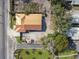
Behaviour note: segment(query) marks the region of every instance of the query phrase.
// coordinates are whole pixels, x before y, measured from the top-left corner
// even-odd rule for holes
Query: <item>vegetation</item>
[[[16,20],[14,12],[14,0],[10,0],[10,12],[9,10],[10,18],[10,28],[13,29],[14,24],[15,26]]]
[[[61,55],[66,55],[77,54],[77,51],[73,50],[72,50],[66,49],[68,50],[65,50],[58,54]]]
[[[44,44],[47,45],[49,44],[47,43],[51,43],[55,46],[52,47],[54,48],[56,53],[58,53],[62,51],[67,48],[68,44],[68,40],[66,36],[67,35],[59,34],[61,33],[57,33],[53,34],[48,34],[48,36],[46,37],[44,37],[41,39]]]
[[[70,21],[71,21],[71,17],[69,13],[69,16],[66,12],[66,10],[62,4],[62,1],[60,0],[51,0],[52,4],[51,3],[52,7],[51,9],[52,11],[52,19],[51,20],[53,24],[54,22],[53,21],[57,22],[56,23],[55,25],[56,29],[55,27],[56,31],[57,32],[63,33],[66,32],[68,30],[71,24]],[[55,19],[53,19],[53,17],[54,15]],[[67,15],[68,15],[68,16],[67,17]]]
[[[64,57],[58,59],[77,59],[76,56],[73,56],[69,57]]]
[[[61,55],[68,55],[77,54],[77,51],[73,50],[65,50],[62,52],[58,54]],[[76,56],[73,56],[69,57],[64,57],[58,59],[76,59]]]
[[[10,15],[10,27],[12,30],[15,24],[16,24],[16,20],[15,16]]]
[[[47,50],[43,50],[39,49],[35,50],[35,53],[33,55],[32,50],[33,49],[26,50],[24,49],[23,48],[19,54],[17,52],[16,55],[17,53],[16,58],[16,59],[20,58],[25,59],[48,59],[48,58],[52,59],[52,55],[49,55],[49,52]],[[29,53],[29,55],[25,52],[28,51]],[[42,53],[42,54],[41,55],[41,53]],[[19,55],[19,58],[18,56]]]
[[[31,13],[36,12],[40,11],[39,10],[39,4],[37,3],[31,2],[33,3],[30,3],[26,4],[26,5],[24,9],[25,13],[27,14],[31,12]]]
[[[59,34],[59,33],[55,35],[54,38],[53,38],[55,43],[53,44],[55,44],[55,48],[57,52],[61,52],[62,50],[67,48],[68,44],[68,40],[66,36],[62,34]]]
[[[21,41],[19,36],[16,37],[17,43],[22,43],[22,39]]]

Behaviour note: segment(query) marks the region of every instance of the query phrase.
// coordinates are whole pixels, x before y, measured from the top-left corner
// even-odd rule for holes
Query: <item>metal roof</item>
[[[73,27],[68,31],[67,35],[73,39],[74,40],[79,40],[79,28],[77,27]]]

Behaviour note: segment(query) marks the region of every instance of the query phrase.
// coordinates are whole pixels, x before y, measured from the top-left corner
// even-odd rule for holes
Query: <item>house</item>
[[[79,5],[79,0],[64,0],[67,1],[71,2],[72,5]]]
[[[78,10],[74,10],[76,11],[72,12],[72,23],[74,23],[79,24],[79,11]]]
[[[35,30],[40,31],[42,30],[42,14],[30,14],[28,15],[24,14],[20,14],[16,13],[15,18],[16,16],[16,26],[15,30],[18,32],[23,32]]]
[[[77,27],[74,27],[70,28],[70,29],[67,34],[68,34],[69,38],[70,36],[72,40],[73,38],[74,42],[75,40],[79,40],[79,28]]]
[[[71,20],[72,25],[75,25],[73,26],[69,29],[68,33],[67,33],[69,37],[70,37],[74,40],[79,40],[79,11],[75,10],[77,11],[72,12],[72,22]]]

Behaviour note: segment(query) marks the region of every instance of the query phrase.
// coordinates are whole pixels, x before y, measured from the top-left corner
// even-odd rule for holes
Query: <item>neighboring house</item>
[[[75,10],[72,15],[72,23],[74,23],[79,24],[79,13],[78,15],[79,11]]]
[[[73,27],[67,32],[69,33],[67,33],[70,38],[71,36],[71,39],[75,40],[79,40],[79,27]]]
[[[23,32],[35,30],[40,31],[42,30],[42,14],[30,14],[28,15],[24,14],[20,14],[16,13],[15,18],[16,16],[16,26],[15,30],[18,32]]]
[[[74,26],[72,26],[69,30],[67,34],[68,34],[68,36],[72,38],[74,40],[79,40],[79,25],[78,27],[79,23],[79,11],[74,11],[72,14],[72,22],[71,20],[72,24],[72,25],[76,25]]]
[[[71,2],[72,5],[79,5],[79,0],[64,0],[67,1]]]

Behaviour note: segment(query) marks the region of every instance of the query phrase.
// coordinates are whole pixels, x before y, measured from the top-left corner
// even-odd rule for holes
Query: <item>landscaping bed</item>
[[[23,59],[52,59],[53,58],[51,53],[49,51],[41,49],[28,49],[30,50],[26,49],[28,50],[24,49],[22,49],[21,48],[20,53],[16,53],[16,59],[20,59],[18,58]]]

